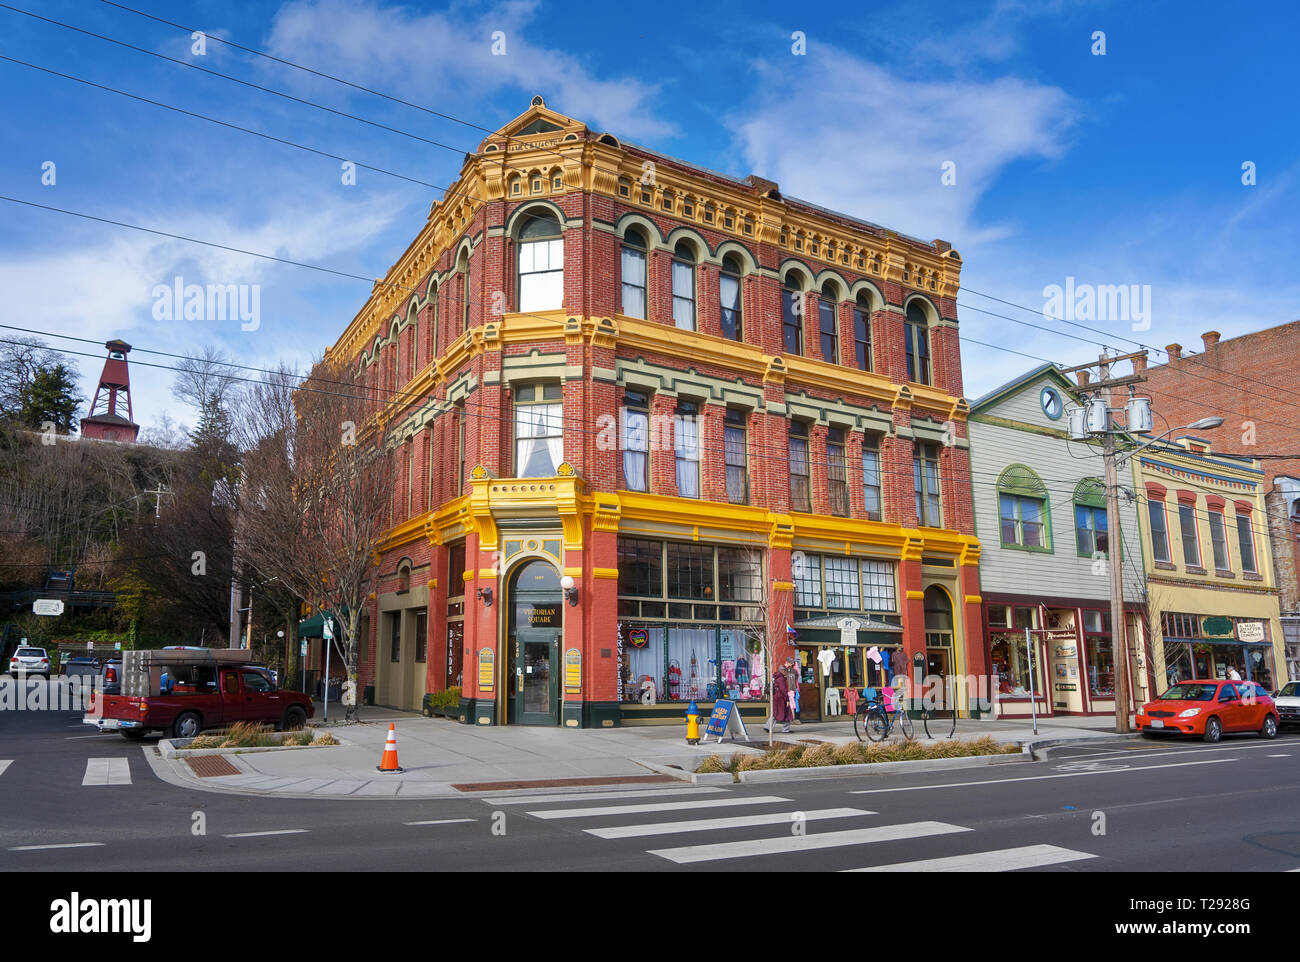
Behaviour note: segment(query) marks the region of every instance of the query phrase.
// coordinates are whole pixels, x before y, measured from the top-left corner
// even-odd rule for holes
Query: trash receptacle
[[[364,704],[367,706],[374,706],[375,690],[375,685],[367,685],[364,689],[363,696]]]

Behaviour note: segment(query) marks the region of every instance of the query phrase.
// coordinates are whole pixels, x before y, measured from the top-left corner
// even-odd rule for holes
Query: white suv
[[[43,675],[48,681],[51,671],[51,662],[45,649],[25,646],[21,646],[16,650],[9,663],[8,669],[10,674],[16,677],[20,675]]]
[[[1280,726],[1295,726],[1300,725],[1300,682],[1287,682],[1274,698],[1278,711]]]

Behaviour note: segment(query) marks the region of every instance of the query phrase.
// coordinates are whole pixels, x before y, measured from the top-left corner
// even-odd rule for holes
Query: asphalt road
[[[153,750],[154,738],[141,745],[84,727],[75,713],[0,711],[0,871],[248,871],[269,870],[732,871],[873,869],[1035,869],[1052,872],[1154,871],[1173,872],[1286,871],[1300,869],[1300,825],[1295,806],[1300,784],[1300,736],[1286,734],[1269,743],[1253,736],[1230,736],[1221,744],[1135,742],[1057,749],[1043,762],[969,770],[710,787],[638,787],[629,791],[534,793],[417,801],[306,800],[232,796],[178,788],[156,779],[141,752]]]

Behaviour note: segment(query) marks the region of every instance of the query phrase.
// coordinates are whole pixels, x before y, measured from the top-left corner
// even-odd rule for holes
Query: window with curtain
[[[928,321],[925,311],[914,301],[907,308],[904,327],[908,380],[918,383],[930,384],[930,369],[928,335]]]
[[[844,429],[830,428],[827,433],[827,463],[828,491],[832,515],[846,517],[849,513],[849,501]]]
[[[1098,554],[1108,556],[1108,541],[1105,490],[1101,481],[1090,477],[1079,482],[1074,493],[1074,502],[1077,554],[1081,557],[1093,557]]]
[[[857,367],[863,371],[872,371],[872,358],[870,324],[870,304],[865,294],[859,294],[853,310],[855,358]]]
[[[783,342],[786,353],[801,356],[803,335],[802,325],[803,299],[802,292],[794,287],[792,279],[787,278],[782,293]]]
[[[1005,547],[1050,550],[1050,540],[1046,522],[1047,514],[1047,489],[1036,473],[1025,465],[1009,465],[999,476],[998,486],[1001,544]]]
[[[622,435],[624,487],[633,491],[648,491],[649,447],[649,395],[644,392],[628,390],[624,396]]]
[[[671,273],[674,323],[677,328],[687,330],[696,330],[695,278],[695,255],[690,245],[683,241],[677,244],[674,251]]]
[[[694,402],[683,401],[678,404],[674,421],[674,442],[676,454],[676,468],[678,495],[682,497],[696,498],[700,497],[699,441],[698,405]]]
[[[557,384],[525,385],[517,390],[515,402],[515,477],[553,477],[563,459],[563,411],[561,386]]]
[[[519,230],[518,271],[519,311],[559,310],[563,304],[564,282],[564,245],[559,221],[549,212],[527,218]]]
[[[811,511],[811,494],[809,453],[807,424],[797,421],[791,421],[789,429],[789,461],[791,509],[807,512]]]
[[[939,468],[939,454],[937,445],[930,443],[917,443],[914,452],[914,477],[917,517],[919,525],[937,527],[942,526]]]
[[[627,316],[642,319],[646,319],[646,241],[638,230],[629,229],[625,234],[621,254],[622,312]]]
[[[1255,556],[1254,537],[1250,515],[1239,510],[1236,516],[1236,524],[1240,555],[1244,572],[1254,574],[1258,573]]]
[[[471,290],[468,255],[463,252],[457,269],[461,278],[460,288],[462,321],[462,331],[468,331],[470,324],[470,312]]]
[[[729,408],[726,412],[724,424],[724,452],[726,471],[726,486],[728,501],[734,504],[749,504],[749,496],[747,462],[747,439],[746,414],[743,410]]]
[[[1172,563],[1166,520],[1165,502],[1149,497],[1148,506],[1153,556],[1154,560],[1163,563]]]
[[[723,260],[719,278],[719,284],[721,313],[720,317],[722,336],[737,341],[743,340],[743,333],[741,317],[741,280],[742,272],[740,263],[733,255],[727,255]]]
[[[879,437],[873,434],[865,434],[863,441],[863,464],[864,510],[868,519],[878,521],[882,519],[882,511]]]

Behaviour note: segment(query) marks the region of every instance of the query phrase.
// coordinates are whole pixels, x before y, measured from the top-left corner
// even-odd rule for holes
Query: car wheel
[[[1203,737],[1204,741],[1210,743],[1216,743],[1221,740],[1222,732],[1222,725],[1219,719],[1213,717],[1207,720]]]
[[[174,722],[172,728],[172,738],[191,738],[196,736],[202,731],[202,722],[200,716],[193,712],[187,712],[180,715]]]
[[[304,710],[298,706],[293,706],[286,711],[282,725],[284,731],[295,731],[300,730],[305,726],[307,718]]]
[[[1265,719],[1261,734],[1263,738],[1268,739],[1276,738],[1278,733],[1278,725],[1276,720],[1272,714],[1268,714]]]

